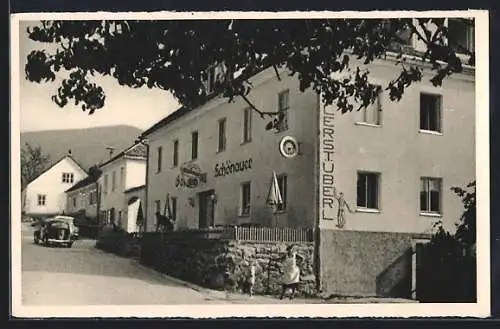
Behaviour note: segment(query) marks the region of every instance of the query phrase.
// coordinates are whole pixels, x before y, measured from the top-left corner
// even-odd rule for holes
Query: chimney
[[[67,154],[68,156],[72,156],[72,151],[73,150],[69,149]]]

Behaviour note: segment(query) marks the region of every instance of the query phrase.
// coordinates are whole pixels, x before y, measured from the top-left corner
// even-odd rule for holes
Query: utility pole
[[[110,146],[106,146],[107,151],[108,149],[109,154],[109,158],[111,159],[113,155],[114,151],[117,148]]]

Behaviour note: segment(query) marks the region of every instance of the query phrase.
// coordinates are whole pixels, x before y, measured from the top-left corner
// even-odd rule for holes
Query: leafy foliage
[[[88,175],[94,179],[92,180],[96,180],[101,176],[102,172],[102,171],[98,165],[92,165],[88,170]]]
[[[46,168],[49,162],[50,158],[48,155],[43,154],[40,146],[34,147],[30,143],[25,143],[24,147],[21,150],[21,185],[23,190],[27,185],[27,184],[39,176]]]
[[[452,189],[462,200],[465,209],[457,225],[457,229],[455,235],[456,240],[464,246],[471,248],[475,247],[476,241],[476,182],[474,181],[467,185],[466,190],[459,187],[453,187]]]
[[[336,104],[343,113],[365,107],[374,101],[379,88],[368,83],[369,70],[351,63],[351,58],[356,58],[366,65],[383,56],[411,35],[427,45],[427,50],[419,55],[423,62],[431,63],[434,74],[431,82],[438,87],[446,76],[462,71],[462,63],[455,51],[459,48],[449,36],[444,18],[420,19],[334,19],[266,20],[102,21],[45,21],[27,31],[33,41],[56,44],[57,50],[52,52],[37,50],[30,53],[25,69],[27,80],[35,82],[54,81],[60,71],[69,71],[69,76],[63,80],[53,101],[63,108],[70,100],[91,114],[105,105],[105,91],[91,80],[93,75],[112,76],[121,85],[137,88],[145,86],[170,91],[184,107],[192,108],[212,95],[203,82],[207,79],[207,68],[217,66],[222,68],[215,79],[214,92],[232,101],[237,97],[241,97],[262,116],[276,117],[277,113],[262,112],[253,105],[249,97],[252,86],[248,78],[266,68],[273,67],[278,77],[281,67],[299,79],[301,92],[310,88],[324,95],[324,105]],[[422,79],[422,66],[406,63],[399,46],[401,72],[386,87],[392,101],[399,100],[406,89],[413,83]],[[472,64],[475,56],[463,48],[464,53],[468,53]]]
[[[468,184],[466,188],[454,187],[450,188],[462,199],[465,209],[457,224],[457,229],[455,233],[448,232],[441,226],[422,252],[425,259],[425,267],[419,288],[420,300],[431,302],[471,302],[476,300],[476,257],[475,253],[476,237],[476,186],[475,181]]]

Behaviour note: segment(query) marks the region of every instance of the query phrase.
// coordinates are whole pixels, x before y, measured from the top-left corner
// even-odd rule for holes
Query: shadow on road
[[[178,283],[170,281],[158,274],[146,270],[136,266],[132,260],[104,252],[95,248],[95,240],[76,240],[72,248],[56,247],[48,247],[35,244],[30,236],[24,236],[22,244],[22,271],[39,271],[51,273],[64,273],[80,275],[106,276],[108,277],[137,279],[151,284],[160,285],[180,286]]]

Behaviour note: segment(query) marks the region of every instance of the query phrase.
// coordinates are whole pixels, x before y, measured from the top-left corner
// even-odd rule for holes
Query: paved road
[[[304,303],[300,300],[288,301],[268,297],[256,296],[250,300],[245,295],[233,295],[228,299],[224,293],[201,290],[195,290],[146,268],[141,267],[131,260],[100,251],[94,247],[96,241],[90,240],[77,240],[71,248],[44,247],[33,243],[32,230],[24,226],[22,245],[22,301],[24,305],[128,305],[179,304],[204,304],[277,303]]]
[[[191,286],[179,280],[167,277],[145,267],[138,265],[136,261],[111,254],[95,249],[95,240],[77,240],[71,248],[46,247],[34,244],[32,228],[23,224],[22,241],[22,304],[28,306],[47,306],[62,305],[66,306],[83,305],[157,305],[202,304],[272,304],[291,303],[295,304],[310,303],[355,303],[410,302],[404,300],[372,299],[342,299],[334,300],[308,299],[280,300],[276,298],[267,296],[256,296],[250,300],[247,295],[237,294],[232,294],[228,297],[225,293]]]
[[[95,241],[89,240],[76,241],[72,248],[63,248],[45,247],[34,244],[30,234],[26,231],[23,235],[22,252],[22,299],[24,305],[69,305],[166,304],[192,304],[221,302],[194,290],[173,282],[154,273],[137,266],[131,260],[102,252],[94,248]]]

